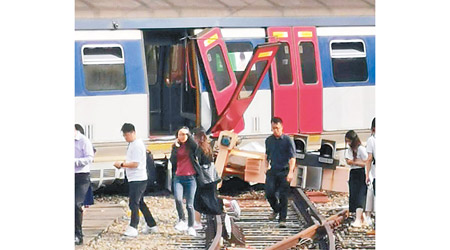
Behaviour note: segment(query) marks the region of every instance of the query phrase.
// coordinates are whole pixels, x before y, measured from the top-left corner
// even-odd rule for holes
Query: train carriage
[[[88,136],[99,149],[94,163],[93,174],[98,185],[110,182],[116,178],[123,178],[123,173],[112,168],[112,162],[124,156],[125,146],[119,129],[124,122],[134,123],[139,134],[147,142],[173,138],[174,131],[183,124],[192,127],[200,126],[214,134],[225,129],[247,136],[265,136],[270,134],[270,117],[279,115],[284,121],[285,132],[292,134],[316,134],[353,129],[368,129],[375,112],[375,31],[373,19],[362,18],[342,19],[331,18],[298,20],[279,18],[267,20],[241,18],[241,22],[225,20],[212,27],[204,20],[194,25],[188,24],[181,19],[176,24],[162,23],[156,28],[149,24],[123,22],[118,24],[119,30],[108,29],[104,22],[93,23],[93,27],[76,29],[75,38],[75,121],[84,126]],[[253,62],[258,48],[277,43],[277,49],[266,70],[264,62]],[[113,147],[121,148],[115,152],[107,151]],[[167,152],[162,152],[161,159],[167,158]]]

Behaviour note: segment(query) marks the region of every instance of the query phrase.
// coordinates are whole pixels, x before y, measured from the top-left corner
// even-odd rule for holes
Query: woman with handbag
[[[198,146],[197,150],[195,154],[196,160],[195,164],[197,172],[196,178],[197,182],[197,188],[194,200],[194,206],[195,210],[205,215],[216,223],[215,219],[212,218],[216,215],[220,215],[223,222],[223,237],[230,239],[232,238],[232,226],[233,222],[230,218],[224,211],[224,205],[227,204],[231,209],[233,213],[238,218],[240,214],[240,209],[238,203],[234,200],[230,201],[224,200],[218,198],[217,185],[220,180],[214,165],[213,156],[213,151],[207,138],[205,131],[201,128],[196,128],[194,131],[194,138]]]
[[[195,153],[197,150],[198,146],[191,136],[187,127],[183,127],[176,132],[177,140],[172,147],[172,150],[170,160],[172,165],[173,189],[176,207],[179,219],[178,223],[175,225],[175,229],[179,231],[187,231],[189,235],[196,236],[196,232],[193,226],[195,217],[194,206],[194,196],[196,191],[197,185],[195,177],[197,173],[194,167],[195,161]],[[183,198],[186,199],[186,208],[188,215],[188,222],[187,224],[183,207]]]
[[[211,147],[208,141],[205,131],[200,128],[194,129],[194,138],[198,146],[198,147],[195,153],[196,159],[198,164],[196,168],[209,168],[208,172],[210,172],[209,176],[214,178],[205,178],[210,180],[200,179],[206,176],[200,176],[205,170],[199,169],[197,177],[197,189],[195,193],[194,204],[195,210],[203,214],[212,215],[218,215],[222,213],[222,207],[219,201],[217,194],[217,184],[220,179],[218,178],[213,161],[213,152]],[[211,183],[204,183],[209,182]]]

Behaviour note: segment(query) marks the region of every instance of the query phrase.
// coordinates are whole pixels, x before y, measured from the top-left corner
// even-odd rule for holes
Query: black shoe
[[[80,237],[75,236],[75,245],[82,245],[83,243],[83,238],[78,238]]]
[[[276,218],[278,214],[279,213],[274,212],[273,211],[271,215],[269,215],[269,219],[270,221],[274,221]]]
[[[282,228],[286,228],[286,222],[284,221],[280,221],[279,223],[279,227]]]

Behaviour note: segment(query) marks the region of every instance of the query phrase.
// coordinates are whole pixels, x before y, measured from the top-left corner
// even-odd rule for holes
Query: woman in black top
[[[222,213],[222,207],[217,196],[217,182],[212,183],[208,184],[203,184],[197,181],[197,189],[195,195],[194,202],[194,206],[195,210],[201,213],[209,215],[217,215]],[[198,161],[199,166],[197,167],[213,162],[213,152],[211,147],[208,141],[204,130],[200,129],[196,129],[194,132],[194,139],[198,145],[195,155]]]

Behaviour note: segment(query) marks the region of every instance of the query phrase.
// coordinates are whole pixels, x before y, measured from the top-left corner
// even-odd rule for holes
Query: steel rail
[[[314,205],[300,188],[291,189],[293,204],[294,202],[294,208],[304,219],[307,223],[309,227],[296,234],[289,237],[265,249],[268,250],[280,250],[289,249],[296,246],[301,239],[314,239],[318,241],[320,249],[329,250],[335,250],[335,238],[332,229],[339,225],[349,215],[349,211],[346,209],[338,213],[327,218],[323,217],[318,211]],[[213,241],[211,236],[207,237],[206,243],[213,242],[208,246],[207,244],[207,249],[212,250],[217,250],[221,248],[220,243],[222,235],[222,224],[220,215],[215,217],[216,222],[215,235]]]
[[[332,229],[341,223],[344,219],[348,217],[349,213],[347,209],[340,212],[327,218],[322,217],[315,207],[301,189],[297,188],[292,190],[293,197],[295,205],[304,218],[310,225],[308,228],[302,231],[297,234],[275,244],[270,247],[266,248],[266,250],[279,250],[288,249],[297,245],[298,242],[302,239],[318,239],[320,249],[329,250],[335,250],[335,238]]]
[[[215,218],[215,226],[216,224],[215,232],[216,232],[214,237],[211,243],[208,248],[208,245],[211,240],[206,237],[206,244],[207,244],[206,248],[209,250],[219,250],[220,248],[220,243],[222,235],[222,224],[221,215],[216,215]],[[208,226],[212,224],[213,223],[208,222]]]

